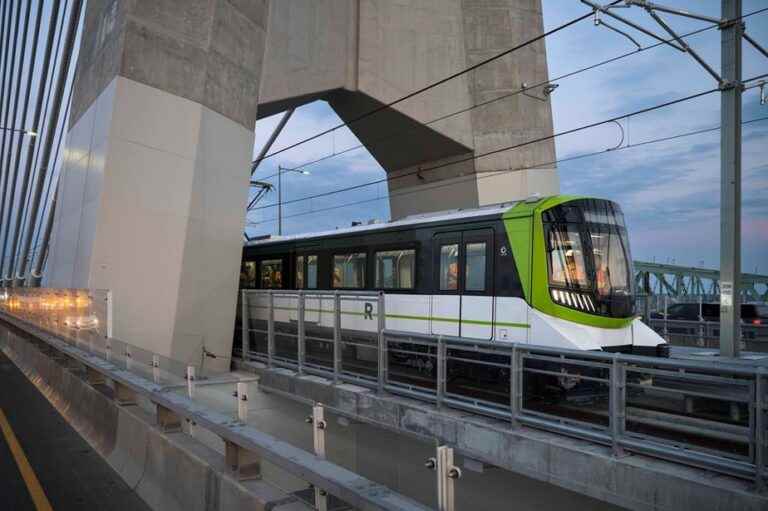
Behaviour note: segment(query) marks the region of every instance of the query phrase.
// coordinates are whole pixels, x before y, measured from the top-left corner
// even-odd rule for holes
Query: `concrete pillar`
[[[266,29],[268,1],[202,0],[89,0],[81,44],[66,156],[61,178],[52,245],[43,286],[105,288],[114,291],[114,337],[183,362],[200,362],[203,345],[219,358],[206,360],[206,368],[228,369],[234,321],[241,242]]]
[[[269,35],[260,94],[260,115],[267,115],[320,98],[326,99],[345,122],[514,46],[543,32],[543,21],[540,0],[399,0],[291,0],[272,3],[269,16]],[[553,133],[550,101],[540,87],[437,122],[430,121],[467,107],[518,91],[524,82],[530,85],[547,80],[545,44],[541,41],[351,125],[351,129],[393,179],[389,183],[392,218],[421,212],[482,205],[524,198],[536,192],[545,195],[559,193],[559,180],[553,163],[556,158],[552,140],[468,162],[429,169]],[[412,174],[420,168],[425,170],[418,175],[396,178],[404,174]],[[508,173],[493,171],[537,167]]]

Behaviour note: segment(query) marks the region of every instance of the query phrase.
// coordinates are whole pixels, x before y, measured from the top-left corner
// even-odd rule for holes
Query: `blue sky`
[[[634,258],[716,268],[719,263],[719,131],[622,150],[558,164],[562,193],[595,195],[618,201],[627,215]],[[715,87],[714,80],[689,56],[668,47],[658,47],[564,80],[552,96],[554,124],[557,132]],[[768,272],[768,120],[747,124],[743,131],[743,271]],[[283,232],[295,233],[347,226],[354,220],[389,219],[386,184],[284,206]],[[546,39],[550,78],[632,50],[635,46],[622,36],[587,20]],[[312,175],[284,174],[283,200],[290,200],[384,177],[384,171],[363,148],[309,167]],[[720,95],[711,95],[622,122],[631,144],[719,125]],[[263,178],[275,173],[278,165],[291,167],[359,144],[350,131],[343,129],[263,162],[256,176]],[[275,145],[276,150],[340,122],[325,102],[316,102],[298,109]],[[601,127],[556,139],[557,159],[603,150],[615,146],[621,135],[616,125]],[[545,30],[587,11],[581,2],[568,0],[543,0]],[[716,70],[720,67],[720,32],[711,29],[687,40]],[[250,213],[248,232],[253,235],[277,232],[276,207]],[[719,17],[720,0],[693,1],[665,0],[666,5]],[[743,74],[745,78],[768,72],[768,60],[745,44]],[[768,117],[768,105],[760,106],[758,88],[744,93],[743,120]],[[768,47],[768,12],[746,19],[748,34]],[[619,13],[661,34],[661,30],[640,8],[622,9]],[[682,34],[707,25],[694,20],[666,15],[665,19]],[[259,149],[277,121],[278,116],[258,121],[255,152]],[[763,0],[744,0],[744,13],[766,7]],[[632,35],[645,47],[655,41],[632,31]],[[262,206],[276,202],[275,192],[258,204]],[[358,201],[368,202],[324,211],[320,210]]]

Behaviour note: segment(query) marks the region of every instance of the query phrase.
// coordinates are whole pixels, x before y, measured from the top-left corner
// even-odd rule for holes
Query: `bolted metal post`
[[[663,332],[663,336],[665,340],[669,341],[668,336],[668,316],[667,318],[668,311],[668,295],[664,295],[664,315]]]
[[[306,303],[304,291],[299,291],[298,296],[297,341],[297,355],[298,375],[304,375],[304,366],[306,358],[306,346],[305,315]]]
[[[447,446],[437,446],[436,458],[430,458],[425,464],[426,467],[437,471],[437,483],[438,511],[455,511],[455,480],[459,479],[462,474],[460,468],[454,465],[454,456],[453,449]]]
[[[112,349],[111,338],[107,337],[106,341],[105,342],[105,358],[107,361],[111,361],[112,355]]]
[[[699,315],[698,336],[698,346],[703,347],[705,346],[705,332],[706,326],[703,315],[703,308],[702,297],[703,296],[699,295],[699,303],[698,301],[699,310],[698,317]]]
[[[516,429],[519,425],[517,419],[520,407],[520,394],[522,390],[522,387],[518,381],[518,374],[521,372],[517,347],[517,343],[513,343],[510,359],[510,372],[509,376],[510,382],[510,414],[511,426]]]
[[[312,415],[306,419],[306,422],[312,425],[313,429],[313,442],[315,454],[321,459],[326,459],[326,435],[327,423],[324,418],[324,410],[322,404],[319,403],[313,406]],[[317,510],[328,510],[328,497],[325,491],[315,486],[314,490],[315,496],[315,506]]]
[[[236,385],[235,396],[237,400],[238,419],[243,423],[247,422],[248,412],[248,384],[244,382],[238,382]]]
[[[445,393],[445,384],[446,380],[445,375],[446,371],[447,359],[446,361],[447,351],[445,341],[442,335],[439,335],[437,339],[437,350],[436,357],[437,367],[436,390],[436,405],[438,409],[442,409]]]
[[[248,295],[247,290],[243,289],[241,293],[241,330],[242,358],[244,362],[248,362],[251,349],[249,325],[250,325]]]
[[[625,428],[625,418],[624,395],[625,390],[623,365],[619,363],[617,354],[615,354],[612,359],[610,371],[610,395],[609,404],[610,422],[612,445],[612,451],[614,456],[623,456],[624,452],[620,444],[620,441]]]
[[[132,367],[132,357],[131,348],[129,345],[125,345],[124,350],[125,367],[127,371],[131,371]]]
[[[768,426],[766,422],[766,415],[768,412],[768,402],[766,399],[768,392],[768,372],[765,367],[758,367],[755,380],[755,422],[755,456],[756,478],[756,485],[759,492],[765,492],[768,488],[768,463],[766,450],[768,450],[768,443],[766,437],[766,430]]]
[[[341,369],[341,298],[338,291],[334,291],[334,311],[333,344],[333,373],[334,383],[338,383]]]
[[[268,315],[267,344],[267,359],[269,368],[273,368],[273,359],[275,348],[274,301],[274,295],[272,290],[268,290],[268,302],[269,306]]]
[[[194,399],[195,387],[195,366],[188,366],[186,373],[187,384],[188,396],[190,399]]]
[[[153,379],[155,384],[161,384],[160,369],[160,358],[158,354],[153,354],[152,361],[152,365]]]
[[[385,296],[383,292],[379,292],[377,308],[377,315],[378,347],[377,352],[378,356],[377,373],[377,390],[380,395],[384,393],[385,382],[386,350],[386,341],[384,332],[386,328],[386,313]]]
[[[106,324],[107,322],[106,334],[107,338],[113,338],[113,295],[112,291],[107,291],[106,297],[105,299],[107,304],[106,311]]]

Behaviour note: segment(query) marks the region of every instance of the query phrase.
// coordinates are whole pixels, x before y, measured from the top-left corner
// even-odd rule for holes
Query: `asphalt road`
[[[77,510],[146,511],[150,509],[88,444],[60,415],[4,354],[0,353],[0,509],[10,511]]]

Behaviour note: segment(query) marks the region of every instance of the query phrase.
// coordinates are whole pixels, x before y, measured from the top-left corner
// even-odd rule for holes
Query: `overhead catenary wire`
[[[581,159],[610,154],[615,152],[679,139],[692,136],[713,132],[720,130],[720,126],[705,128],[653,139],[614,148],[610,148],[539,163],[535,165],[524,166],[511,169],[500,169],[483,171],[478,174],[488,174],[477,177],[473,175],[464,177],[464,181],[491,179],[510,172],[516,172],[549,166]],[[312,210],[283,216],[284,219],[316,214],[322,212],[349,207],[382,200],[387,200],[393,196],[402,196],[423,192],[421,188],[417,190],[406,190],[393,192],[390,196],[376,197]],[[424,188],[431,190],[453,185],[457,182],[447,183],[435,182],[432,186],[426,184]],[[248,222],[248,226],[253,227],[277,221],[276,217],[256,222]],[[768,120],[768,116],[741,122],[745,125]]]
[[[381,105],[367,112],[335,126],[296,142],[290,145],[263,156],[260,161],[270,158],[345,127],[365,119],[423,93],[466,74],[524,48],[592,16],[592,12],[588,12],[556,27],[540,34],[504,51],[420,88],[387,103]],[[610,5],[618,4],[622,0],[614,0]]]
[[[663,46],[676,39],[670,38],[636,50],[630,51],[604,60],[525,87],[463,108],[422,123],[423,126],[428,126],[484,106],[504,100],[537,88],[546,86],[562,80],[638,54],[642,52]],[[293,166],[296,169],[302,169],[343,155],[356,150],[366,148],[366,144],[360,144]],[[368,146],[374,146],[380,143],[397,139],[419,130],[421,126],[400,131],[395,131],[369,142]],[[683,39],[717,28],[718,24],[713,24],[678,36]],[[742,16],[742,20],[768,11],[768,7],[753,11]],[[260,179],[267,180],[277,176],[277,172]]]
[[[427,167],[422,167],[417,170],[386,177],[368,182],[286,201],[282,201],[283,206],[290,204],[323,197],[354,190],[380,183],[393,181],[420,174],[420,175],[450,166],[459,164],[538,143],[613,122],[632,116],[639,115],[670,106],[695,99],[719,91],[717,87],[683,97],[615,116],[609,118],[548,135],[515,144],[505,146],[486,152]],[[277,207],[276,203],[254,208],[253,211]]]

